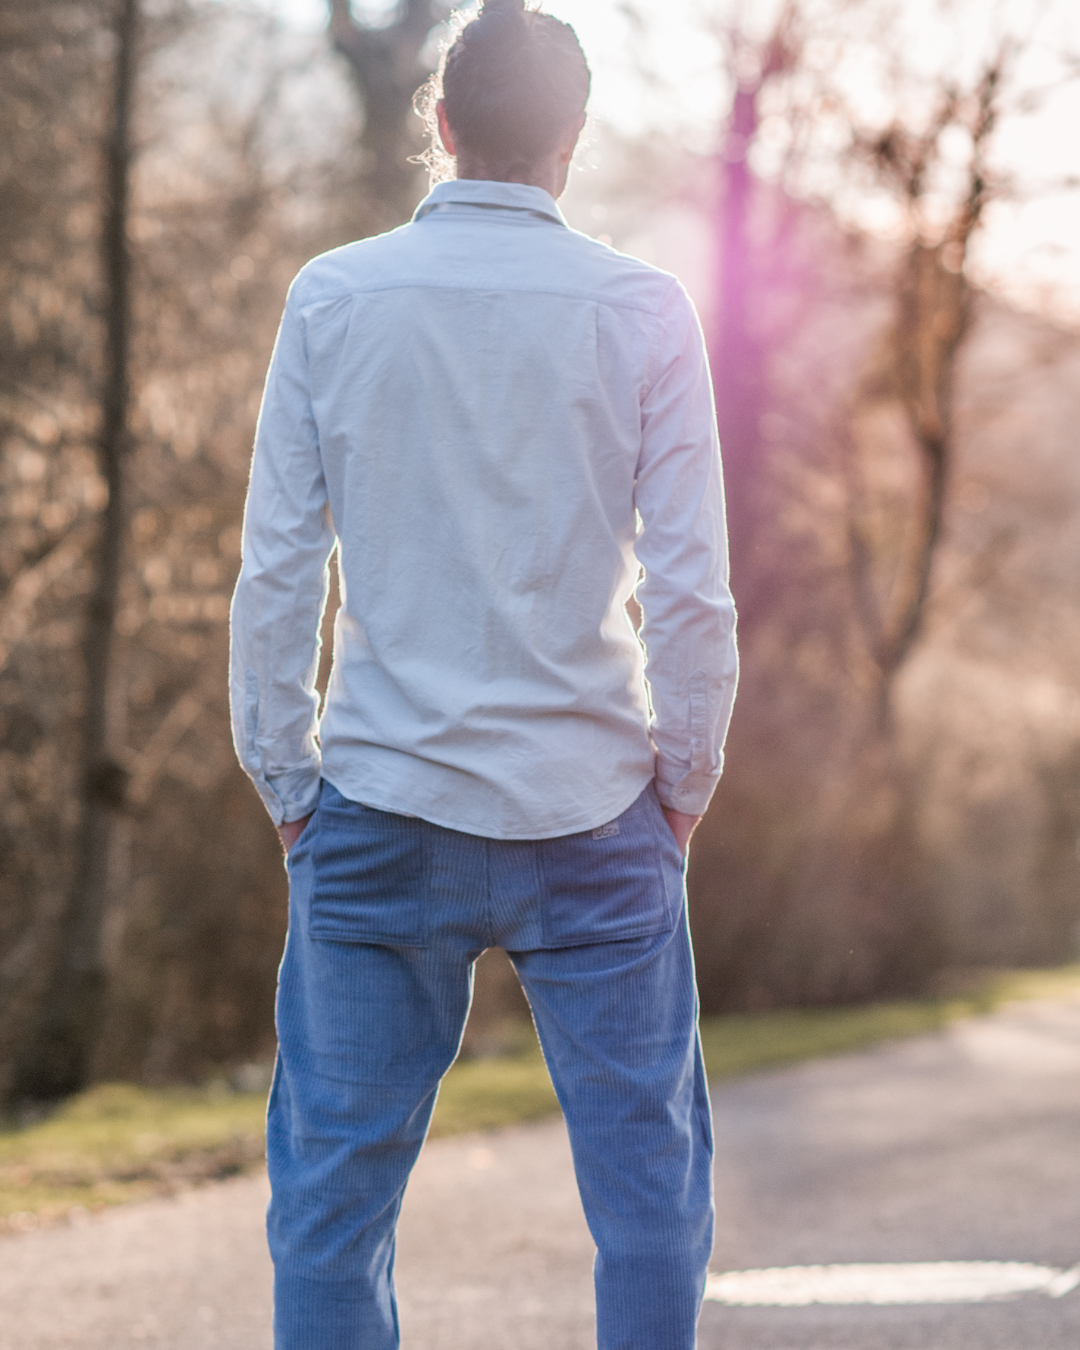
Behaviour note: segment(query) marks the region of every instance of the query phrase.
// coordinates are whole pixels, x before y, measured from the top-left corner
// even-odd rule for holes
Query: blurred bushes
[[[136,116],[141,147],[130,230],[136,260],[130,527],[117,625],[122,673],[111,736],[122,749],[112,793],[116,821],[110,859],[110,908],[102,924],[112,991],[97,1067],[99,1075],[160,1081],[203,1077],[211,1065],[266,1055],[272,1045],[272,997],[286,917],[281,847],[232,754],[227,711],[227,616],[239,558],[239,526],[261,381],[287,283],[306,257],[346,236],[353,121],[346,97],[320,93],[320,56],[266,19],[241,7],[189,5],[177,0],[147,10]],[[97,6],[52,0],[31,12],[8,4],[0,15],[0,59],[14,75],[0,87],[0,118],[19,129],[0,146],[0,179],[22,185],[17,230],[9,218],[0,273],[7,327],[0,332],[5,358],[0,383],[0,829],[3,833],[0,881],[0,1063],[8,1060],[45,982],[70,865],[81,714],[80,638],[94,523],[103,502],[93,454],[99,380],[96,239],[100,218],[100,130],[108,105],[108,15]]]
[[[1080,478],[1069,431],[1080,411],[1080,337],[977,295],[973,330],[957,373],[955,466],[923,635],[896,682],[888,725],[882,729],[853,600],[845,535],[846,490],[824,409],[847,411],[842,380],[859,366],[858,348],[889,275],[873,284],[882,260],[867,248],[861,261],[838,238],[822,260],[811,310],[820,318],[774,356],[769,415],[782,418],[763,448],[758,518],[771,522],[748,555],[733,558],[735,593],[740,596],[740,562],[754,601],[743,635],[743,672],[724,778],[693,848],[690,881],[702,996],[707,1009],[771,1007],[904,995],[927,988],[941,967],[1039,964],[1072,959],[1080,918],[1080,703],[1074,671],[1080,644],[1075,544],[1080,526]],[[864,452],[902,504],[906,467],[887,423],[868,432]],[[849,290],[853,261],[863,268],[862,296]],[[904,514],[885,500],[885,520]]]

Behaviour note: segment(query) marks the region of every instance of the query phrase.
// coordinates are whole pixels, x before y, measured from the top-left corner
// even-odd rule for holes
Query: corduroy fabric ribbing
[[[497,944],[509,952],[528,996],[551,1075],[567,1120],[581,1197],[597,1250],[595,1267],[598,1350],[692,1350],[712,1240],[711,1121],[697,1030],[697,1006],[682,862],[651,784],[625,813],[601,829],[553,840],[501,842],[358,806],[324,783],[318,811],[290,854],[290,928],[278,986],[279,1057],[268,1113],[268,1157],[273,1195],[267,1223],[275,1267],[275,1350],[396,1350],[399,1338],[393,1287],[394,1231],[404,1188],[427,1129],[441,1078],[457,1053],[471,995],[473,961],[486,948]]]

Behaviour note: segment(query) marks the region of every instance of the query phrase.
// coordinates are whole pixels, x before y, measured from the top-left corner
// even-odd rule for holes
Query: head
[[[591,75],[574,29],[551,16],[526,7],[525,0],[485,0],[478,16],[463,26],[447,52],[431,91],[429,127],[456,162],[456,177],[525,183],[543,187],[557,198],[564,190],[573,153],[585,121]]]

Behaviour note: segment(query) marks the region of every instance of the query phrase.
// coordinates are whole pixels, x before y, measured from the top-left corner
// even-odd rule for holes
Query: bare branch
[[[147,803],[157,779],[186,732],[195,725],[206,709],[207,691],[196,689],[185,692],[173,705],[141,750],[124,752],[122,758],[125,767],[130,773],[128,800],[132,807],[138,809]]]
[[[30,629],[36,605],[52,585],[85,557],[90,541],[90,530],[85,528],[67,534],[44,550],[36,562],[22,571],[8,589],[6,602],[0,612],[0,670],[5,665],[15,644],[24,638]]]

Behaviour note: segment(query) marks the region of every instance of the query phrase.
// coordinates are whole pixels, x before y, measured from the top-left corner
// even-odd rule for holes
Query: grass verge
[[[77,1223],[92,1210],[233,1175],[257,1165],[263,1157],[264,1093],[233,1091],[222,1085],[201,1089],[149,1089],[118,1083],[91,1088],[39,1123],[0,1130],[0,1231],[24,1231],[61,1218]],[[981,979],[970,992],[952,997],[851,1007],[734,1014],[703,1019],[702,1038],[707,1068],[712,1083],[759,1069],[863,1048],[889,1040],[938,1030],[958,1018],[978,1014],[1015,999],[1080,997],[1080,964],[1053,970],[1006,973]],[[559,1108],[534,1036],[512,1054],[458,1062],[444,1080],[432,1126],[433,1137],[494,1128],[551,1115]]]

